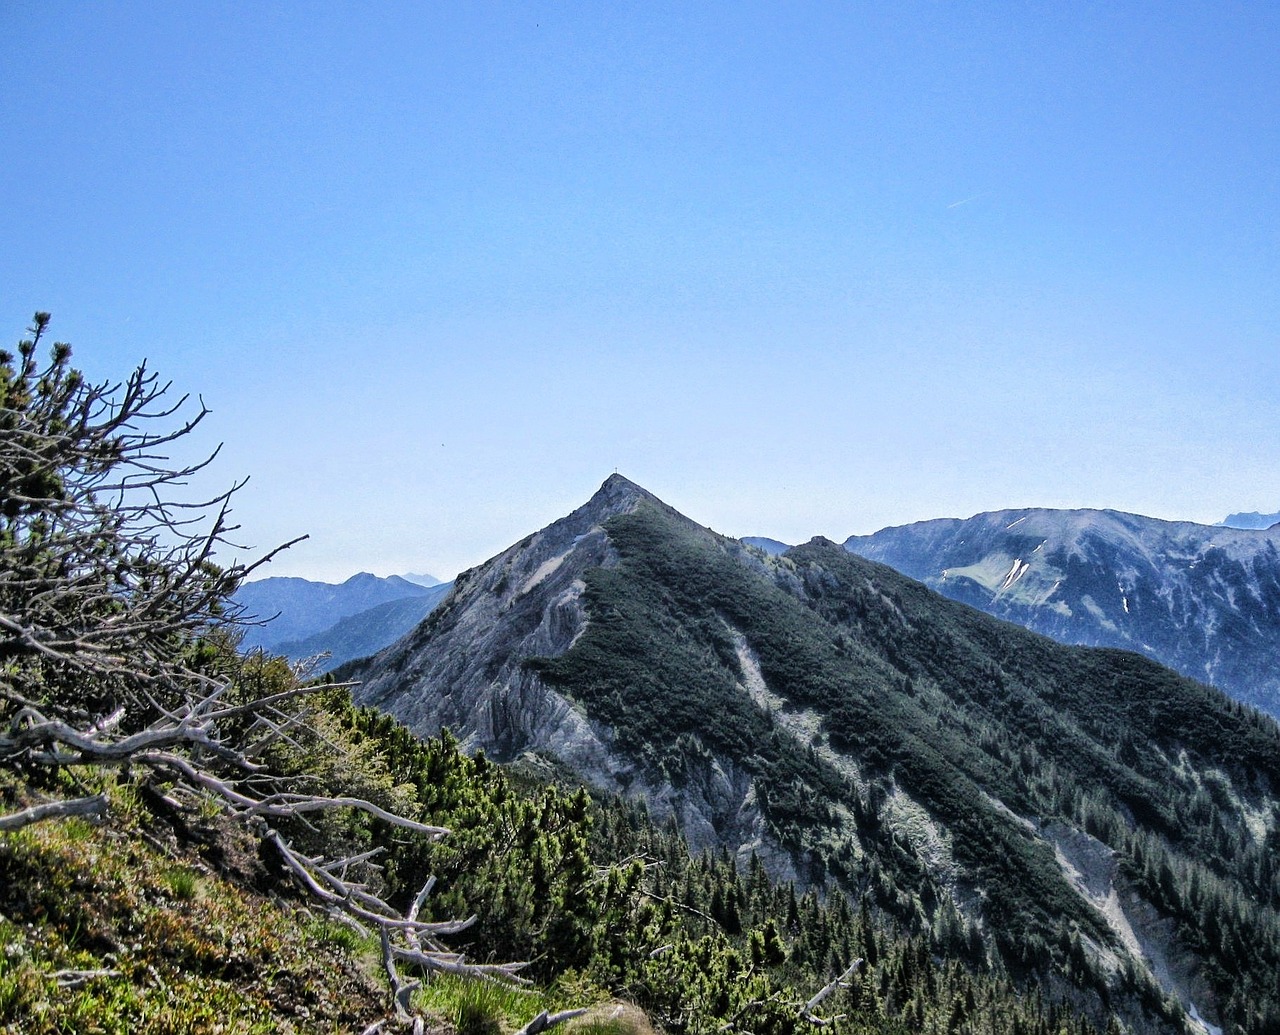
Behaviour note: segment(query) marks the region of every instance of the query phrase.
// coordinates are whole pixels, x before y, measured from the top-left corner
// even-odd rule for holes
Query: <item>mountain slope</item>
[[[585,570],[611,564],[617,559],[601,523],[653,498],[624,479],[612,477],[590,503],[475,569],[457,576],[453,594],[413,632],[367,661],[340,668],[338,674],[364,680],[356,694],[360,703],[376,703],[418,732],[451,728],[469,749],[480,748],[502,761],[528,750],[540,750],[567,759],[610,787],[605,757],[610,753],[588,721],[565,699],[549,690],[524,663],[529,657],[562,653],[586,624],[580,605]]]
[[[458,579],[457,592],[417,630],[374,658],[342,671],[365,681],[357,693],[424,732],[449,724],[474,747],[508,759],[528,750],[552,756],[598,786],[642,796],[657,814],[675,814],[695,844],[724,843],[745,864],[754,850],[777,873],[863,895],[910,930],[925,932],[938,955],[991,954],[1012,972],[1103,1014],[1114,1009],[1140,1031],[1206,1030],[1183,1015],[1185,1009],[1233,1031],[1263,1032],[1279,1018],[1280,886],[1275,867],[1280,736],[1274,723],[1133,653],[1071,649],[942,598],[899,573],[820,539],[776,557],[710,533],[617,475],[584,507]]]
[[[1280,582],[1280,533],[1171,522],[1110,511],[1010,510],[884,529],[870,536],[852,537],[844,544],[849,551],[889,565],[953,598],[1066,643],[1134,649],[1194,678],[1220,686],[1234,697],[1280,715]]]
[[[302,639],[329,628],[342,619],[387,602],[432,594],[432,589],[396,576],[381,578],[368,573],[360,573],[337,585],[289,577],[272,577],[244,584],[234,594],[232,602],[244,608],[244,617],[264,624],[246,626],[242,643],[243,648],[267,647]]]
[[[656,829],[639,810],[615,799],[593,803],[581,789],[557,790],[527,773],[464,757],[447,735],[422,741],[374,711],[354,710],[339,690],[313,699],[324,731],[296,731],[302,740],[279,758],[296,777],[388,792],[402,809],[416,805],[451,832],[441,841],[396,837],[362,824],[296,823],[290,834],[337,858],[375,847],[379,864],[366,875],[389,898],[410,897],[429,872],[434,882],[423,919],[473,918],[449,943],[471,959],[529,959],[528,975],[547,991],[513,991],[436,975],[413,998],[418,1009],[453,1021],[427,1024],[427,1032],[512,1031],[544,1009],[586,1005],[610,992],[642,1006],[670,1035],[707,1035],[736,1028],[746,1015],[754,1032],[795,1035],[814,1030],[798,1013],[815,990],[846,971],[848,960],[864,959],[848,986],[821,1004],[831,1035],[901,1035],[905,1023],[911,1030],[983,1035],[994,1026],[1031,1035],[1100,1035],[1055,1004],[1020,996],[1000,974],[967,971],[930,958],[922,941],[891,931],[843,896],[772,885],[757,864],[739,873],[728,858],[692,857],[678,836]],[[126,775],[108,787],[120,808],[105,826],[73,820],[0,833],[0,1029],[20,1035],[163,1033],[410,1031],[388,1016],[388,990],[378,985],[380,945],[321,913],[309,913],[251,834],[229,817],[185,810],[167,791],[134,785]],[[597,1006],[573,1029],[644,1035],[654,1030],[636,1008],[615,1003]],[[0,809],[25,796],[16,775],[0,770]]]

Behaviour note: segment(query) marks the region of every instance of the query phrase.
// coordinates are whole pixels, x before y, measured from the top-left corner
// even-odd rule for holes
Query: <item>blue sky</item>
[[[251,476],[236,505],[244,541],[261,547],[311,533],[268,572],[337,580],[359,570],[455,574],[582,503],[615,468],[713,529],[796,541],[1011,506],[1094,506],[1200,521],[1280,506],[1280,7],[1273,4],[61,4],[17,1],[0,7],[0,246],[0,309],[14,342],[38,308],[92,376],[123,376],[140,358],[212,407],[202,441],[225,444],[210,484]]]

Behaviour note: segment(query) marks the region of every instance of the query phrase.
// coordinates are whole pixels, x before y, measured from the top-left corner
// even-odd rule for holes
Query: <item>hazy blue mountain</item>
[[[407,633],[440,604],[452,588],[452,583],[442,583],[432,587],[425,594],[388,601],[344,618],[328,628],[303,639],[278,643],[272,648],[275,652],[297,661],[328,653],[331,657],[318,663],[315,670],[316,674],[327,672],[348,661],[374,654]]]
[[[403,578],[408,581],[429,588],[443,584],[441,580],[429,574],[406,573]]]
[[[369,573],[358,573],[339,585],[289,577],[272,577],[242,585],[232,599],[244,608],[244,617],[268,620],[264,625],[246,627],[243,648],[272,647],[285,642],[300,640],[329,628],[340,620],[390,601],[422,596],[432,593],[430,589],[397,576],[381,578]]]
[[[968,519],[942,519],[885,529],[871,535],[851,537],[844,545],[849,551],[889,565],[952,598],[1067,643],[1119,647],[1139,651],[1187,675],[1219,686],[1233,696],[1278,715],[1280,708],[1280,531],[1254,530],[1165,521],[1112,511],[1027,509],[984,513]]]
[[[1219,525],[1221,526],[1245,529],[1266,529],[1280,521],[1280,512],[1268,514],[1263,514],[1256,512],[1245,512],[1228,515]]]
[[[1280,730],[1274,721],[1133,652],[1068,647],[945,598],[898,572],[820,538],[777,556],[716,535],[615,474],[586,505],[457,578],[454,592],[412,632],[373,657],[342,667],[341,676],[358,678],[357,701],[380,707],[425,734],[448,725],[466,746],[501,760],[540,755],[598,788],[643,798],[655,817],[674,817],[695,847],[724,847],[744,872],[754,854],[776,875],[818,885],[834,882],[920,936],[923,953],[954,960],[993,960],[1048,1000],[1068,999],[1103,1018],[1114,1009],[1132,1032],[1207,1032],[1204,1022],[1251,1035],[1279,1030],[1280,908]],[[1008,589],[1029,577],[1018,546]],[[1082,531],[1078,541],[1086,557],[1103,547]],[[1227,566],[1198,551],[1185,564]],[[1116,591],[1148,607],[1145,588]]]
[[[766,537],[749,536],[741,539],[744,544],[754,546],[773,556],[777,556],[791,549],[791,545]]]

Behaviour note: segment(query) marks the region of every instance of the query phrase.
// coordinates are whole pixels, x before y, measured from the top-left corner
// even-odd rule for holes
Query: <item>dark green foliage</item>
[[[928,936],[905,937],[838,892],[825,897],[772,882],[754,857],[743,874],[727,855],[692,857],[679,835],[658,830],[639,806],[613,799],[593,800],[581,789],[565,790],[516,776],[481,757],[465,757],[448,734],[423,742],[372,709],[354,709],[336,694],[328,702],[352,737],[360,739],[399,785],[412,787],[424,818],[450,827],[450,836],[434,845],[392,843],[384,875],[398,895],[411,896],[427,871],[438,879],[429,903],[439,916],[476,915],[477,921],[450,943],[474,959],[528,958],[534,975],[546,983],[573,971],[645,1008],[672,1035],[733,1030],[791,1035],[813,1029],[799,1018],[799,1006],[858,957],[867,961],[850,989],[824,1002],[826,1015],[847,1014],[832,1030],[838,1033],[891,1033],[953,1017],[956,1001],[984,1004],[985,1014],[956,1018],[954,1032],[984,1032],[991,1015],[1028,1033],[1082,1033],[1093,1030],[1073,1014],[1018,995],[1008,981],[975,959],[976,969],[939,960]],[[952,913],[952,940],[965,945],[969,925]]]
[[[1055,988],[1103,1024],[1110,1011],[1176,1029],[1181,1015],[1132,961],[1121,976],[1105,974],[1096,951],[1120,948],[1108,925],[1066,882],[1044,831],[1060,820],[1113,850],[1126,891],[1139,891],[1196,957],[1217,1011],[1231,1035],[1266,1035],[1280,1014],[1280,874],[1276,863],[1280,738],[1274,723],[1128,653],[1070,651],[932,596],[919,585],[819,541],[768,561],[648,503],[606,526],[619,563],[586,573],[588,626],[568,653],[530,663],[612,729],[648,777],[682,788],[722,762],[750,777],[771,832],[798,863],[806,889],[774,885],[754,860],[743,875],[728,854],[692,859],[676,832],[660,833],[629,807],[516,778],[483,758],[466,759],[447,736],[424,743],[335,688],[314,695],[314,710],[255,754],[293,787],[321,794],[351,794],[452,829],[449,838],[428,844],[348,809],[289,824],[286,834],[312,854],[338,860],[377,845],[384,853],[356,877],[406,904],[430,873],[439,880],[426,908],[432,917],[477,916],[453,944],[480,961],[525,957],[541,982],[576,977],[642,1004],[668,1032],[807,1031],[799,1011],[810,995],[860,957],[864,966],[824,1007],[846,1016],[833,1031],[1085,1032],[1086,1022],[1036,989]],[[121,700],[130,723],[190,707],[215,673],[231,680],[224,702],[267,699],[295,685],[281,659],[238,659],[210,632],[238,575],[206,565],[223,524],[158,554],[150,529],[179,527],[148,509],[121,511],[103,480],[118,460],[169,442],[107,423],[86,443],[65,418],[107,404],[111,388],[84,389],[58,346],[45,374],[32,363],[41,323],[16,368],[0,360],[0,416],[11,451],[0,465],[1,604],[11,630],[0,644],[0,718],[20,724],[29,697],[81,727]],[[9,852],[6,909],[30,922],[83,906]],[[892,803],[903,798],[946,834],[959,876],[940,876],[891,821]],[[1,811],[12,812],[36,784],[23,769],[34,756],[13,739]],[[155,877],[170,897],[195,902],[199,884],[170,867]],[[218,934],[178,967],[215,966],[233,939]],[[141,368],[124,388],[144,408],[164,392]],[[803,708],[821,719],[821,734],[801,742],[785,719]],[[217,733],[232,745],[250,734],[250,714],[229,712]],[[0,1005],[27,995],[29,981],[0,968]],[[761,701],[742,691],[756,663],[767,689]],[[64,451],[43,459],[23,437],[47,438]],[[38,779],[71,780],[51,753]],[[17,942],[17,926],[0,916],[5,942]],[[151,693],[157,680],[174,692],[162,701]],[[132,613],[140,625],[104,620]]]
[[[1168,1009],[1157,992],[1108,979],[1071,946],[1081,939],[1115,946],[1111,929],[1068,883],[1037,825],[1061,816],[1117,851],[1145,895],[1179,925],[1180,939],[1200,952],[1229,1030],[1262,1033],[1280,994],[1276,986],[1278,876],[1270,839],[1259,841],[1244,812],[1269,812],[1280,784],[1280,737],[1273,721],[1131,653],[1066,648],[938,597],[919,584],[819,540],[769,561],[647,502],[605,526],[621,558],[616,566],[586,573],[587,630],[564,656],[531,662],[544,677],[611,726],[651,776],[681,787],[704,756],[726,758],[751,773],[773,831],[819,882],[833,878],[852,894],[865,894],[909,931],[931,930],[936,949],[978,961],[991,952],[1017,978],[1065,973],[1105,1003],[1118,993],[1158,1016]],[[951,834],[955,860],[983,894],[984,934],[957,926],[947,893],[884,825],[879,795],[901,787]],[[743,692],[739,647],[748,648],[781,707],[817,711],[832,747],[856,761],[868,785],[855,790],[812,746],[800,743]],[[1170,861],[1151,881],[1137,876],[1131,856],[1139,839]],[[832,805],[848,806],[865,852],[860,858],[842,848]],[[1234,917],[1197,934],[1207,909]],[[705,903],[712,915],[726,907],[722,899]]]
[[[429,871],[438,879],[428,907],[437,918],[474,914],[477,922],[450,942],[476,960],[528,958],[540,983],[586,984],[636,1002],[670,1035],[739,1031],[793,1035],[813,1029],[798,1016],[802,1003],[859,957],[867,961],[849,988],[823,1001],[825,1016],[843,1015],[832,1034],[902,1032],[950,1023],[948,1030],[976,1035],[997,1023],[1040,1035],[1086,1035],[1093,1030],[1065,1007],[1022,996],[976,954],[968,967],[939,957],[943,942],[928,935],[905,936],[838,892],[825,896],[772,882],[754,857],[741,869],[725,854],[692,857],[680,836],[655,828],[637,804],[591,798],[581,789],[558,789],[460,753],[448,734],[424,742],[373,709],[354,709],[344,689],[316,693],[313,732],[279,748],[272,765],[320,792],[355,792],[452,829],[435,845],[342,814],[288,831],[328,858],[382,844],[381,868],[366,879],[403,901],[414,894]],[[236,888],[210,878],[193,883],[163,858],[110,832],[99,838],[92,866],[109,865],[138,901],[77,874],[71,859],[86,860],[84,847],[69,844],[42,861],[28,852],[38,834],[0,836],[0,888],[4,888],[0,943],[29,950],[39,929],[43,954],[29,966],[0,963],[0,1021],[35,1031],[56,1030],[62,1019],[126,1010],[122,1023],[104,1030],[164,1030],[148,971],[134,1002],[104,1004],[96,991],[72,1002],[59,997],[48,974],[61,965],[92,967],[121,936],[148,942],[123,959],[162,957],[165,986],[175,990],[174,1010],[197,1030],[217,1030],[208,1003],[225,1002],[229,1011],[259,1010],[264,1032],[277,1026],[259,1002],[260,986],[306,988],[307,1003],[334,999],[317,986],[316,967],[291,969],[258,958],[293,930],[268,918],[269,929],[244,928]],[[226,821],[211,827],[176,817],[182,839],[200,846],[207,864],[226,865]],[[245,671],[255,694],[287,677],[278,658]],[[214,931],[188,927],[184,912],[199,916],[215,900],[224,911]],[[494,1011],[464,1004],[458,1022],[490,1025]],[[169,838],[166,826],[135,804],[138,828]],[[950,940],[963,947],[973,932],[953,913]],[[242,854],[236,867],[252,866],[279,893],[281,885]],[[138,903],[159,899],[177,904],[161,915]],[[126,933],[112,934],[103,919],[112,910]],[[350,930],[343,939],[324,934],[330,946],[351,948]],[[36,1011],[46,1011],[52,1026],[35,1025]]]

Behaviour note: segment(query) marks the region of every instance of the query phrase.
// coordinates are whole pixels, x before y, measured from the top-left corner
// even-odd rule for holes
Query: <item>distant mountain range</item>
[[[1189,676],[1217,685],[1237,698],[1280,716],[1280,532],[1165,521],[1112,511],[1027,509],[984,513],[968,519],[940,519],[891,528],[846,540],[845,549],[899,570],[948,596],[1066,643],[1118,647],[1139,651]]]
[[[1245,529],[1266,529],[1280,522],[1280,512],[1268,514],[1263,514],[1256,512],[1245,512],[1228,515],[1220,524],[1221,526]]]
[[[922,952],[944,960],[990,960],[1049,1001],[1067,999],[1104,1021],[1114,1011],[1133,1032],[1280,1031],[1280,865],[1280,731],[1274,721],[1132,652],[1068,647],[951,601],[893,569],[820,538],[782,553],[717,536],[616,474],[586,505],[456,579],[456,589],[417,628],[373,657],[342,666],[339,676],[358,678],[357,702],[378,706],[426,735],[448,725],[465,744],[501,760],[524,758],[600,788],[641,797],[656,816],[675,816],[695,847],[723,846],[745,869],[753,855],[779,876],[841,887],[919,936]],[[1080,512],[1064,526],[1051,512],[1013,512],[961,531],[952,523],[931,523],[938,543],[981,540],[945,570],[948,587],[1068,618],[1169,610],[1187,619],[1228,620],[1218,598],[1271,606],[1268,553],[1255,534],[1222,530],[1207,544],[1195,526],[1154,530],[1125,516]],[[1178,563],[1191,575],[1171,585],[1162,572]],[[1067,580],[1080,580],[1080,591],[1059,597]]]
[[[1265,534],[1280,515],[1234,514],[1217,526],[1165,521],[1112,511],[1027,509],[984,513],[968,519],[935,519],[848,538],[845,549],[892,566],[947,596],[1066,643],[1137,650],[1189,676],[1217,685],[1233,696],[1280,717],[1280,563],[1280,532]],[[319,672],[378,651],[406,633],[434,608],[452,585],[425,574],[379,578],[364,572],[337,586],[300,579],[267,579],[242,587],[235,600],[262,617],[280,614],[266,626],[248,629],[243,645],[268,647],[296,660],[329,653]],[[777,557],[792,547],[768,537],[746,537],[740,541]]]
[[[371,654],[406,633],[446,596],[453,583],[434,582],[430,587],[397,575],[383,578],[362,572],[337,585],[297,578],[275,577],[244,584],[232,600],[244,609],[243,619],[255,618],[264,624],[245,626],[241,649],[266,648],[299,661],[328,651],[333,656],[317,668],[321,672],[351,658]]]
[[[440,604],[452,588],[452,583],[439,583],[420,595],[391,600],[339,620],[331,626],[302,639],[282,642],[272,646],[271,650],[295,661],[316,658],[315,674],[323,674],[350,660],[374,654],[407,633]]]
[[[739,541],[758,548],[772,556],[778,556],[791,549],[791,545],[766,537],[744,537]]]

